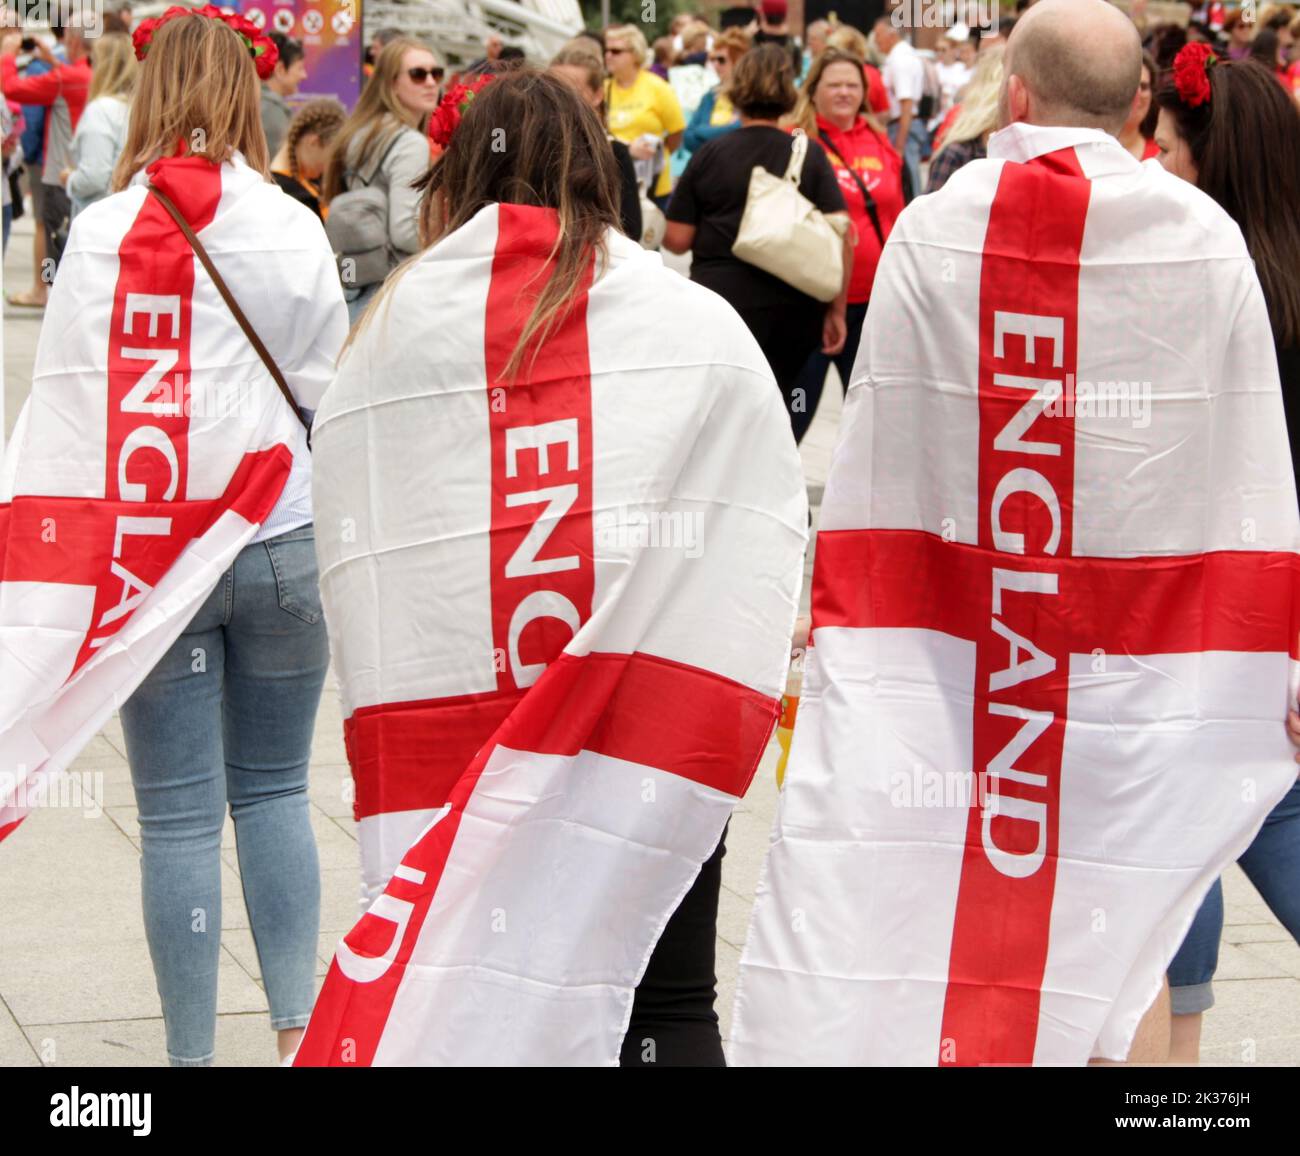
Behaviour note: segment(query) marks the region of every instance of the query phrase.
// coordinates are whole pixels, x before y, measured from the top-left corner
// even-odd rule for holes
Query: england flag
[[[171,217],[145,186],[150,179],[172,199],[203,242],[303,406],[311,409],[323,391],[346,333],[346,313],[331,251],[318,220],[236,156],[220,167],[201,157],[165,158],[138,175],[129,188],[87,208],[75,220],[43,320],[30,393],[0,469],[0,839],[46,797],[52,777],[65,768],[163,655],[273,508],[296,461],[308,460],[304,430]]]
[[[1300,526],[1277,369],[1264,301],[1239,229],[1209,198],[1096,131],[1015,125],[992,138],[989,160],[973,163],[901,215],[880,265],[822,510],[814,573],[812,646],[788,774],[741,965],[731,1056],[740,1064],[1081,1064],[1093,1056],[1122,1059],[1208,886],[1249,842],[1297,775],[1283,723],[1294,689],[1296,555]]]
[[[512,381],[503,372],[553,263],[558,220],[545,208],[491,204],[400,273],[347,354],[315,425],[315,515],[323,600],[342,692],[347,750],[355,782],[367,911],[339,945],[296,1060],[297,1065],[616,1064],[637,985],[661,931],[718,841],[734,804],[745,793],[777,718],[802,573],[806,508],[800,464],[780,395],[756,342],[726,302],[663,267],[660,259],[611,229],[562,322]]]

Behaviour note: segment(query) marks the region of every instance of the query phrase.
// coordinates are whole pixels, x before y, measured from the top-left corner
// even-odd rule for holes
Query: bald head
[[[1140,37],[1128,16],[1105,0],[1038,0],[1017,21],[1007,44],[1002,110],[1003,124],[1019,120],[1037,124],[1098,128],[1115,134],[1122,130],[1137,90],[1142,65]]]

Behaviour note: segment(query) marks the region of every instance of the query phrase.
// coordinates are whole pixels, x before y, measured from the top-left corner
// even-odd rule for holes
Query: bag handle
[[[278,366],[237,303],[198,237],[170,198],[150,182],[147,187],[149,193],[156,197],[177,225],[213,282],[237,323],[268,371],[293,412],[305,429],[310,429],[309,424],[302,414]]]
[[[802,129],[795,129],[792,135],[793,141],[791,157],[783,178],[797,187],[800,182],[807,149],[807,137]]]
[[[856,183],[864,199],[865,208],[879,242],[883,250],[885,241],[876,203],[863,180],[836,147],[826,132],[822,130],[819,134],[821,140],[839,159]]]

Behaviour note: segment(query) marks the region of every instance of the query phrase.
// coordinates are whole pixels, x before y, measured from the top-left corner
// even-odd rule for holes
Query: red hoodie
[[[846,166],[850,165],[868,189],[876,205],[882,233],[887,238],[896,218],[903,208],[901,161],[885,135],[873,129],[861,116],[849,130],[841,130],[818,115],[817,124],[820,141],[834,169],[857,235],[848,298],[848,303],[864,303],[869,298],[882,247],[868,213],[858,182]]]
[[[41,105],[51,109],[45,120],[45,149],[44,184],[56,184],[60,170],[72,166],[72,137],[86,104],[91,76],[90,57],[84,57],[73,63],[62,64],[40,75],[26,78],[19,77],[14,56],[0,57],[0,86],[6,98],[27,105]]]

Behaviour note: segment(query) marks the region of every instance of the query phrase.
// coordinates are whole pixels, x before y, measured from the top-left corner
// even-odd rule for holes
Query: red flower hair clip
[[[432,141],[441,149],[446,149],[462,118],[477,95],[495,76],[491,73],[484,73],[465,83],[457,83],[449,87],[430,119],[428,133]]]
[[[1178,53],[1173,63],[1173,77],[1177,93],[1181,102],[1194,109],[1211,100],[1211,89],[1208,73],[1209,68],[1216,63],[1217,58],[1208,44],[1197,42],[1187,43]]]
[[[241,14],[223,11],[211,3],[194,9],[177,6],[170,7],[160,17],[143,20],[134,31],[132,38],[137,60],[144,62],[154,34],[160,26],[175,18],[191,14],[224,22],[242,37],[252,56],[259,79],[265,80],[270,77],[278,60],[278,50],[274,42],[249,20]]]

